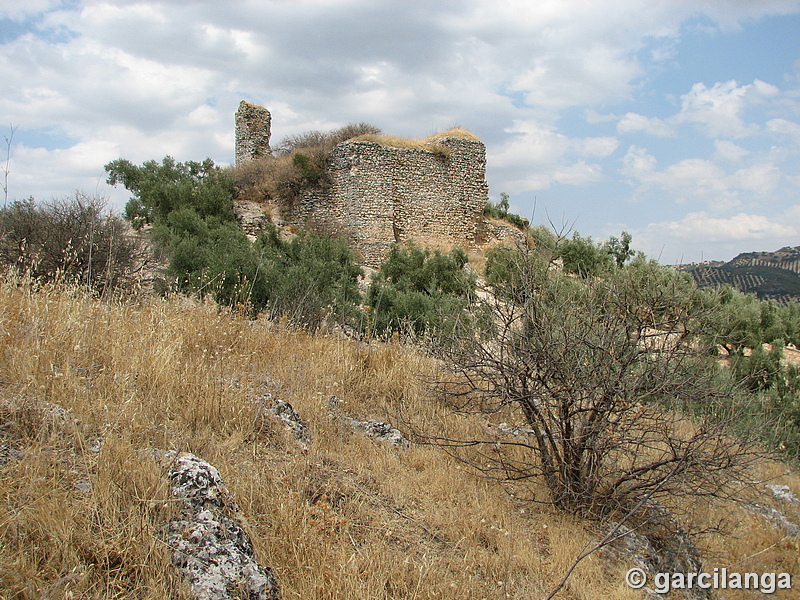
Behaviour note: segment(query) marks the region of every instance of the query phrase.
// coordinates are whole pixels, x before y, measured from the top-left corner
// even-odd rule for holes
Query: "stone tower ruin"
[[[442,137],[419,149],[398,148],[370,141],[347,141],[338,145],[329,155],[328,174],[330,184],[323,194],[308,194],[293,205],[289,217],[294,223],[340,227],[366,266],[377,267],[386,259],[393,244],[411,241],[424,245],[456,244],[468,247],[478,243],[482,233],[484,207],[488,200],[488,187],[485,180],[485,147],[479,140],[456,137]],[[436,151],[437,147],[446,150],[446,156]]]
[[[268,155],[271,151],[269,143],[271,132],[271,114],[266,108],[243,101],[240,104],[235,117],[235,157],[237,165]]]
[[[289,206],[281,207],[283,223],[325,231],[344,233],[366,266],[377,267],[386,259],[393,244],[412,240],[423,245],[455,244],[469,246],[479,243],[485,234],[486,222],[483,212],[488,200],[488,188],[485,178],[485,145],[473,136],[452,130],[431,138],[412,148],[391,146],[391,142],[350,140],[338,144],[328,155],[326,185],[318,189],[308,190]],[[270,114],[267,109],[242,101],[236,116],[236,163],[240,164],[269,154]]]

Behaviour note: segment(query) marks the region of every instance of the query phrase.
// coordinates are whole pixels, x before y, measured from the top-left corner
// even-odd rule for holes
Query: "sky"
[[[228,0],[66,0],[1,0],[0,13],[0,176],[7,186],[4,200],[61,198],[78,191],[107,198],[110,208],[121,212],[129,193],[107,185],[104,165],[119,157],[138,163],[170,155],[178,161],[212,159],[221,166],[234,160],[234,114],[242,98],[271,110],[273,146],[286,136],[314,129],[328,130],[353,122],[367,122],[394,136],[424,137],[457,125],[473,131],[486,145],[490,200],[509,193],[512,210],[530,219],[601,240],[628,230],[635,248],[664,264],[732,259],[737,253],[800,245],[800,0]]]

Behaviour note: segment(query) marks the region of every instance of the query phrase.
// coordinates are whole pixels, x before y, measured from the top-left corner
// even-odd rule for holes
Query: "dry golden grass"
[[[403,149],[419,150],[431,152],[445,158],[449,157],[451,153],[450,148],[438,142],[447,138],[454,138],[465,139],[473,141],[480,141],[479,138],[467,130],[456,127],[421,139],[400,137],[381,134],[366,134],[353,138],[347,141],[365,141],[377,143],[387,147]]]
[[[587,543],[598,540],[592,525],[538,505],[522,503],[433,446],[414,445],[406,451],[389,448],[329,418],[329,396],[338,396],[342,412],[359,419],[410,420],[419,428],[452,437],[482,435],[491,428],[485,419],[457,417],[431,396],[426,381],[435,375],[436,362],[401,343],[361,344],[335,336],[314,336],[265,320],[250,321],[235,312],[179,298],[105,304],[69,288],[42,287],[9,276],[0,283],[0,445],[0,599],[117,598],[181,598],[188,597],[157,531],[176,511],[163,471],[146,450],[156,448],[194,452],[217,467],[241,509],[261,562],[274,568],[286,598],[327,599],[495,599],[544,597]],[[718,565],[731,565],[766,547],[746,565],[798,571],[797,540],[787,540],[765,521],[731,505],[741,542],[712,536],[704,544]],[[595,554],[581,564],[559,597],[577,599],[641,597],[624,586],[624,572],[632,565]],[[258,413],[258,403],[265,392],[291,402],[316,435],[307,453],[281,427]],[[800,495],[800,480],[778,464],[765,466],[764,479],[779,474]],[[702,517],[711,521],[720,509],[712,506]]]
[[[461,127],[454,127],[442,132],[436,133],[426,138],[426,141],[432,141],[447,138],[456,138],[467,139],[473,141],[481,141],[478,137],[471,132]]]
[[[409,138],[379,134],[365,134],[348,141],[366,141],[378,143],[385,146],[403,149],[425,150],[430,151],[434,148],[441,148],[437,141],[448,138],[454,138],[465,139],[473,141],[480,141],[478,137],[465,129],[456,127],[445,131],[434,134],[426,138]]]

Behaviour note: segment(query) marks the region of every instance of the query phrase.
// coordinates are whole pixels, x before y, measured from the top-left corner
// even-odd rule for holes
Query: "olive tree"
[[[723,494],[732,477],[746,468],[754,453],[749,444],[729,434],[725,428],[735,387],[722,378],[698,341],[707,308],[691,281],[681,274],[641,259],[602,278],[567,277],[535,251],[524,248],[503,254],[487,268],[492,286],[486,304],[492,315],[492,326],[447,346],[446,359],[451,375],[441,387],[456,410],[503,414],[515,434],[480,440],[437,440],[462,454],[485,474],[504,480],[531,483],[535,497],[566,511],[594,520],[616,519],[636,508],[641,517],[676,495],[712,496]]]

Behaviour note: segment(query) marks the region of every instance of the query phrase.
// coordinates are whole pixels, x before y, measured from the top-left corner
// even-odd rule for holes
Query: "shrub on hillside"
[[[146,224],[166,220],[173,211],[189,207],[203,217],[213,216],[224,221],[234,221],[233,200],[236,195],[236,184],[232,172],[217,167],[210,158],[202,162],[190,161],[183,163],[177,162],[171,157],[167,156],[159,163],[152,159],[138,166],[125,159],[118,159],[107,164],[104,168],[109,174],[107,183],[114,186],[121,184],[134,194],[125,207],[125,216],[137,229]]]
[[[731,355],[730,360],[732,377],[751,394],[739,406],[740,428],[744,430],[756,430],[761,432],[765,442],[772,448],[795,460],[800,459],[800,368],[784,362],[783,346],[777,345],[767,349],[760,343],[752,349],[750,356],[740,355]]]
[[[725,435],[734,418],[731,399],[737,389],[718,375],[717,365],[695,341],[702,333],[705,308],[692,282],[655,263],[642,260],[601,277],[569,277],[552,266],[552,262],[528,247],[495,254],[495,294],[483,300],[492,317],[492,331],[467,333],[446,346],[445,359],[455,377],[441,387],[457,410],[504,414],[521,432],[513,439],[488,436],[486,440],[440,440],[451,448],[466,448],[464,458],[486,475],[508,481],[533,482],[527,492],[541,500],[544,486],[551,503],[564,510],[600,521],[626,519],[637,525],[658,517],[658,506],[679,510],[678,496],[719,496],[745,471],[755,452],[751,442]]]
[[[763,343],[785,343],[800,344],[800,304],[795,302],[782,306],[771,300],[759,300],[756,296],[744,293],[728,285],[724,285],[717,288],[703,290],[708,302],[714,304],[717,309],[709,325],[715,336],[715,342],[723,347],[729,355],[742,356],[745,348],[754,348]]]
[[[340,143],[349,139],[365,135],[381,134],[381,130],[375,126],[363,123],[351,123],[330,132],[311,131],[300,134],[285,137],[275,150],[278,155],[286,155],[301,149],[318,148],[327,153]]]
[[[122,219],[110,213],[104,213],[105,203],[103,199],[77,192],[71,196],[38,203],[31,198],[12,202],[0,210],[0,263],[30,274],[35,278],[48,281],[59,280],[84,284],[101,292],[117,286],[129,276],[137,260],[137,246],[126,234],[126,226]]]
[[[331,319],[341,324],[352,325],[356,319],[361,298],[357,282],[363,272],[356,259],[355,255],[345,239],[320,235],[310,232],[289,241],[282,239],[276,229],[272,228],[256,240],[253,252],[258,255],[257,271],[252,282],[252,303],[258,309],[264,309],[273,317],[285,316],[298,325],[313,329],[323,325],[326,320]]]
[[[365,123],[349,124],[330,132],[312,131],[285,137],[275,150],[275,156],[269,156],[259,160],[237,166],[235,174],[240,197],[258,201],[270,199],[286,204],[292,204],[306,190],[324,187],[328,183],[326,175],[328,155],[337,144],[349,139],[363,135],[380,133],[380,129]]]
[[[603,245],[594,242],[590,236],[585,238],[580,236],[576,231],[571,239],[565,239],[560,243],[558,253],[563,262],[563,268],[565,272],[586,278],[600,275],[608,272],[613,268],[614,262],[611,255]]]
[[[177,291],[197,294],[203,296],[209,294],[221,305],[248,304],[250,295],[245,283],[252,279],[256,269],[256,263],[251,244],[243,230],[236,223],[212,218],[203,218],[193,209],[187,207],[171,212],[168,218],[155,224],[152,236],[157,245],[165,249],[170,257],[168,272]]]
[[[242,230],[232,223],[203,219],[191,210],[174,211],[168,224],[154,229],[154,236],[169,239],[172,257],[169,270],[179,291],[211,296],[220,304],[247,307],[252,313],[265,312],[271,317],[285,317],[298,326],[315,330],[329,319],[342,323],[354,322],[360,298],[357,281],[362,272],[346,241],[309,233],[286,242],[274,227],[251,243]]]
[[[108,164],[109,184],[121,183],[135,194],[126,207],[128,216],[138,224],[153,223],[152,238],[171,257],[168,270],[178,291],[213,297],[219,304],[247,306],[253,312],[265,311],[274,316],[285,315],[298,325],[316,328],[332,315],[341,320],[352,319],[360,299],[356,282],[361,270],[345,241],[311,234],[285,242],[273,228],[253,244],[235,221],[232,208],[235,189],[233,174],[215,167],[212,161],[179,163],[167,156],[161,163],[149,161],[138,167],[123,158]],[[300,171],[313,168],[295,156]]]
[[[407,247],[394,246],[369,287],[367,301],[371,310],[371,327],[374,333],[383,334],[394,331],[405,333],[437,335],[441,333],[466,329],[471,321],[466,311],[475,294],[476,277],[465,269],[468,261],[466,253],[458,247],[446,255],[438,250],[432,252],[412,244]]]
[[[632,236],[624,230],[619,238],[612,236],[605,242],[595,242],[591,236],[582,236],[576,230],[570,238],[561,233],[556,233],[542,226],[536,226],[531,231],[531,238],[539,253],[546,256],[548,260],[560,260],[564,272],[585,278],[603,276],[623,267],[632,259],[645,260],[643,253],[634,251],[631,247]]]
[[[489,200],[484,208],[484,215],[496,219],[505,220],[521,230],[524,230],[530,225],[528,220],[516,214],[509,212],[509,196],[505,193],[501,193],[501,200],[496,205]]]

